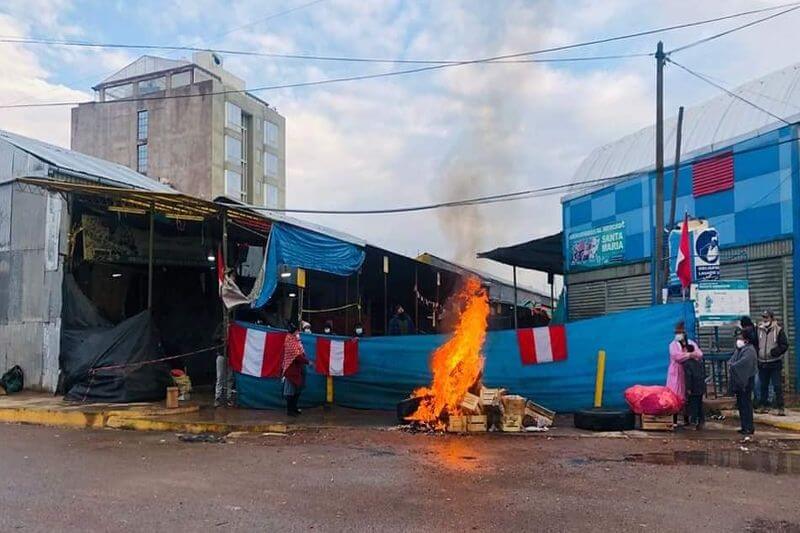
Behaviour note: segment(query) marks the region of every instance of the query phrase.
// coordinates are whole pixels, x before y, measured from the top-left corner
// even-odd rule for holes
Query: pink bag
[[[680,398],[670,389],[664,386],[652,386],[634,385],[626,390],[624,394],[625,399],[631,409],[635,414],[658,415],[668,415],[678,413],[683,409],[684,399]]]

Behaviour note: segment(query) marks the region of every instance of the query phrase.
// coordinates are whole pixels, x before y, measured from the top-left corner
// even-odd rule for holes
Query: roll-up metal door
[[[607,281],[607,292],[606,313],[610,313],[650,306],[652,302],[651,283],[651,279],[649,275],[645,275]]]
[[[568,286],[567,294],[569,309],[569,320],[575,320],[589,318],[605,314],[606,300],[606,281],[597,281],[599,282],[581,283]]]
[[[569,310],[569,320],[575,320],[590,318],[616,312],[650,306],[652,301],[651,292],[651,279],[646,265],[629,265],[583,273],[572,277],[572,284],[568,279],[567,295]]]

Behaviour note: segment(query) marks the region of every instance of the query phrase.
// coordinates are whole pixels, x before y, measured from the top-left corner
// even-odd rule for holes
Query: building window
[[[225,111],[226,109],[226,126],[236,129],[240,129],[242,125],[242,113],[240,108],[236,105],[230,102],[226,102]]]
[[[162,77],[155,78],[147,80],[140,81],[138,84],[139,90],[140,95],[163,91],[166,89],[166,78],[162,76]]]
[[[273,208],[278,208],[278,189],[275,185],[264,183],[262,192],[263,198],[263,203],[264,207]]]
[[[278,177],[278,157],[273,154],[268,152],[264,152],[264,163],[265,175],[272,177]]]
[[[242,176],[240,173],[226,169],[224,173],[225,177],[225,196],[239,200],[242,198]]]
[[[264,120],[264,143],[269,146],[277,148],[278,146],[278,140],[279,132],[278,125],[268,120]]]
[[[137,139],[140,141],[145,141],[148,139],[149,127],[149,118],[147,110],[143,110],[138,112],[137,117]]]
[[[233,163],[240,164],[242,163],[242,142],[237,138],[226,135],[225,138],[225,160]]]
[[[133,85],[129,83],[127,84],[110,87],[105,88],[105,100],[109,101],[132,97],[133,93]]]
[[[137,171],[142,174],[148,174],[149,153],[147,144],[141,144],[137,146]]]
[[[191,84],[191,72],[189,71],[182,72],[176,73],[171,76],[171,88],[173,89],[189,85]]]

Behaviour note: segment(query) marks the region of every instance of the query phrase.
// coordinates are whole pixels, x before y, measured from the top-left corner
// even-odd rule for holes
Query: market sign
[[[700,326],[718,326],[729,325],[739,320],[741,316],[750,315],[749,294],[748,280],[725,280],[723,281],[701,281],[692,286],[692,298],[695,303],[695,311]]]
[[[622,262],[624,258],[625,226],[624,220],[615,223],[606,225],[600,227],[569,234],[568,239],[568,251],[570,259],[570,266],[593,268],[612,263]]]
[[[693,281],[701,281],[718,280],[720,276],[720,260],[719,237],[718,231],[713,228],[702,228],[700,229],[690,230],[690,247],[692,251],[691,261]],[[680,287],[680,282],[675,273],[677,252],[679,247],[681,231],[677,230],[672,230],[669,236],[669,257],[670,268],[669,287]]]

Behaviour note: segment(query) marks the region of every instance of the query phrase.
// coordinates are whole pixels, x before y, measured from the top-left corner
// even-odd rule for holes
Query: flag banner
[[[521,360],[524,365],[547,363],[562,361],[567,359],[567,346],[565,329],[563,325],[547,327],[517,329],[517,338]]]
[[[317,337],[316,342],[316,351],[315,368],[318,374],[329,376],[347,376],[355,374],[358,370],[358,339],[352,339],[340,340],[323,337]]]
[[[676,272],[681,284],[684,289],[690,285],[692,281],[691,250],[689,241],[688,218],[688,212],[685,216],[682,229],[681,234],[676,262]]]
[[[279,377],[284,346],[285,332],[270,332],[259,329],[249,328],[236,324],[231,324],[229,328],[228,341],[228,357],[232,369],[242,374],[257,377]]]
[[[728,152],[698,161],[692,164],[693,182],[693,196],[698,197],[726,190],[732,189],[734,185],[734,169],[733,154]]]

